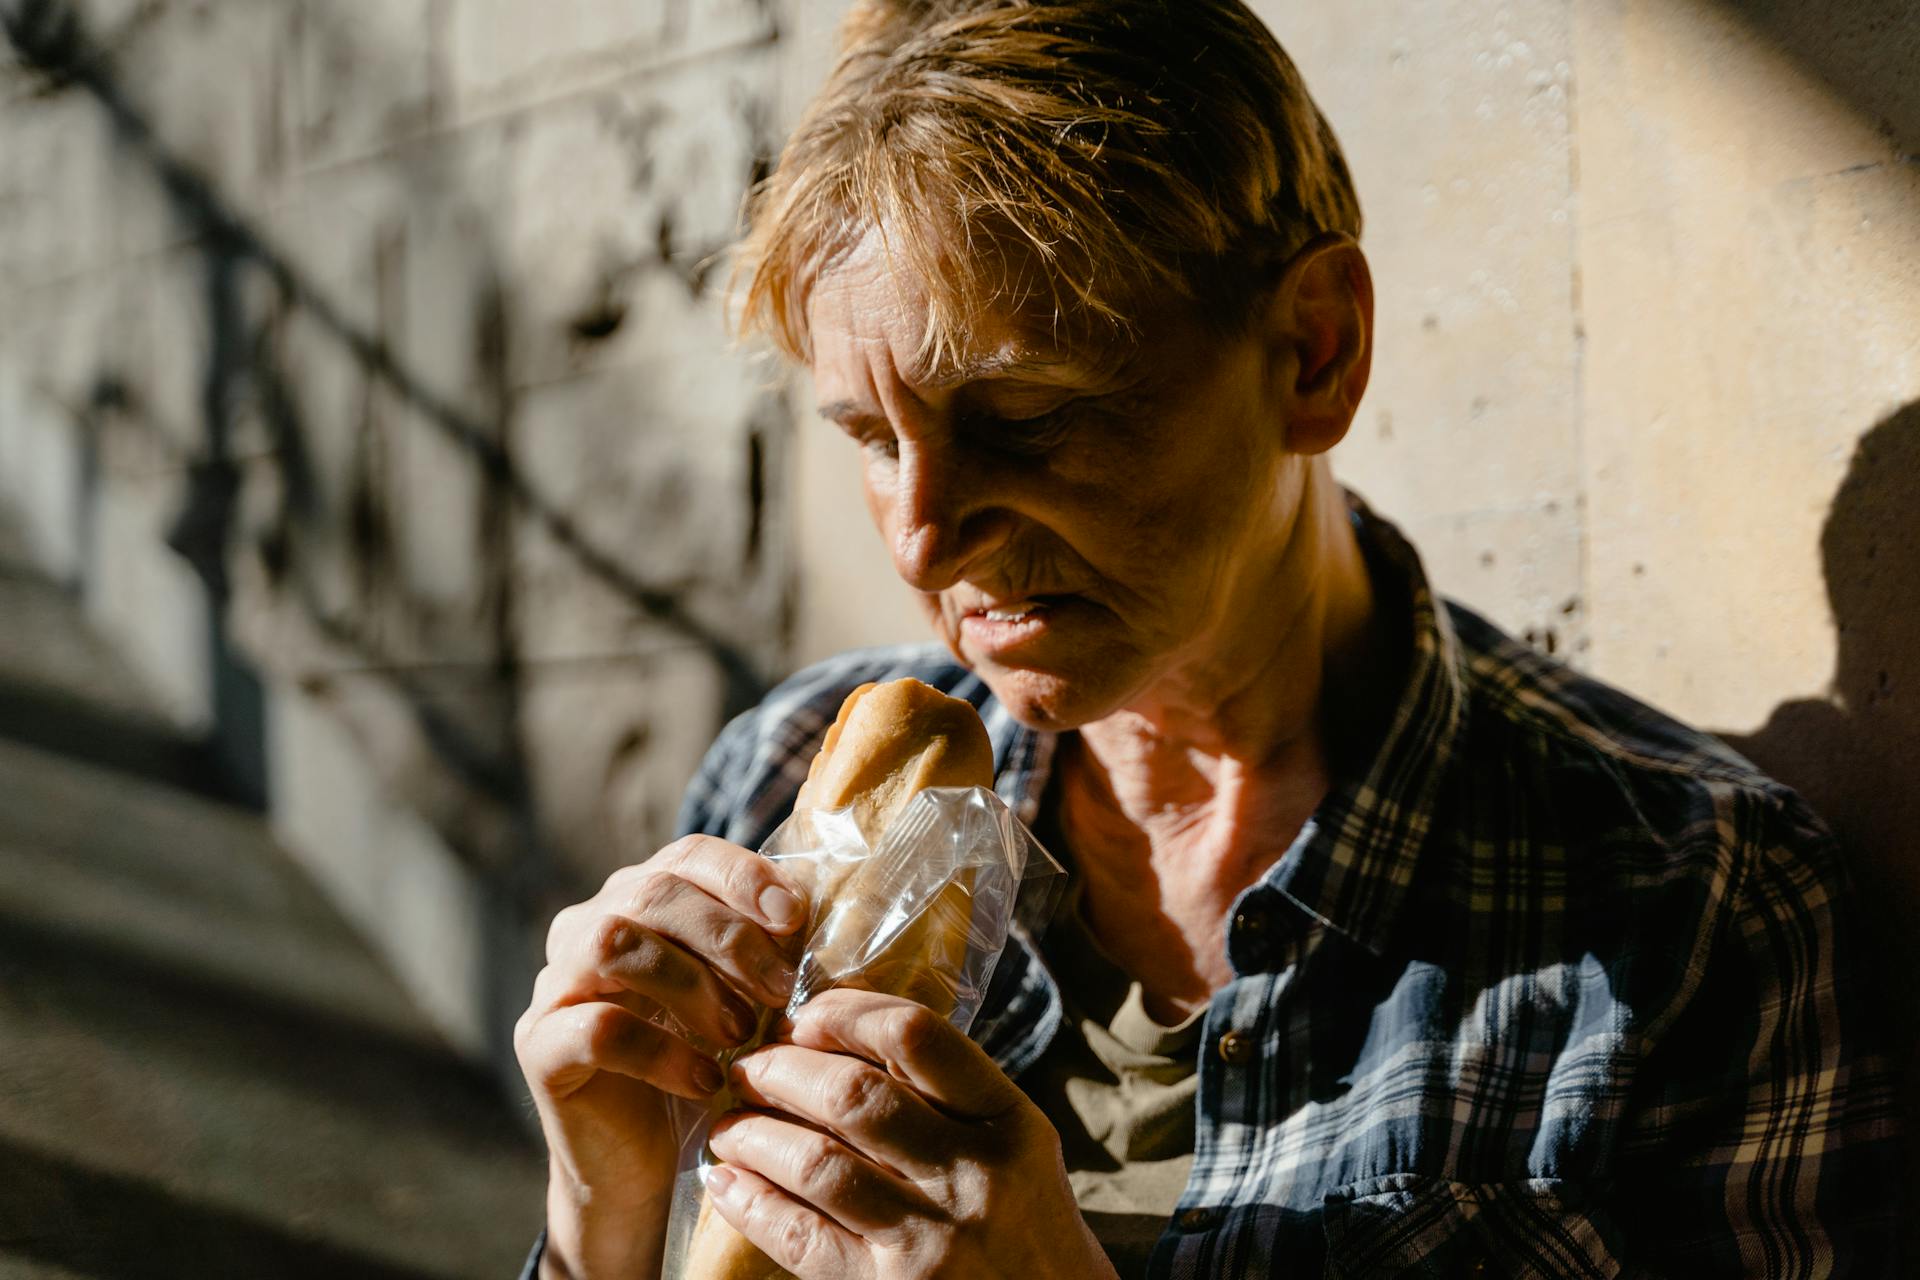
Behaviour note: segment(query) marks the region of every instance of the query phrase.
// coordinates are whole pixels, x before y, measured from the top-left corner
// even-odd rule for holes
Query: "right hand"
[[[592,899],[558,912],[548,934],[545,967],[535,980],[532,1003],[515,1026],[515,1049],[538,1111],[551,1156],[548,1198],[548,1275],[653,1275],[659,1264],[678,1153],[667,1120],[667,1094],[704,1102],[722,1083],[713,1054],[746,1041],[759,1021],[761,1007],[783,1007],[793,982],[794,936],[807,917],[800,887],[759,854],[713,837],[689,836],[668,846],[647,862],[615,871]]]

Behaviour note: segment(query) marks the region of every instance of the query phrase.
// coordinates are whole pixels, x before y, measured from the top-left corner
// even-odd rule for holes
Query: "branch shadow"
[[[1914,75],[1915,58],[1920,58],[1920,24],[1915,23],[1911,0],[1720,0],[1754,29],[1766,33],[1784,52],[1815,75],[1877,128],[1909,161],[1920,160],[1920,79]]]
[[[240,542],[263,574],[276,602],[406,709],[414,736],[451,786],[432,780],[425,815],[480,879],[488,942],[477,962],[487,975],[491,1040],[501,1078],[517,1080],[508,1034],[531,974],[527,943],[531,922],[569,894],[536,804],[523,710],[524,670],[516,636],[512,539],[516,520],[528,522],[589,580],[711,661],[723,678],[720,713],[725,718],[758,702],[768,677],[748,651],[695,614],[689,584],[650,582],[620,550],[596,543],[572,514],[546,499],[516,466],[509,450],[512,410],[505,382],[509,307],[485,245],[477,249],[476,277],[486,283],[474,320],[476,358],[487,379],[477,413],[436,390],[387,340],[383,320],[371,329],[359,323],[198,168],[169,147],[142,106],[114,74],[114,52],[94,38],[73,0],[0,0],[0,32],[47,94],[84,93],[105,115],[121,150],[152,176],[196,257],[206,334],[196,451],[186,474],[186,496],[166,538],[204,584],[215,731],[206,745],[239,797],[261,808],[268,800],[266,689],[231,632],[234,555]],[[424,430],[454,444],[478,476],[479,627],[486,656],[453,678],[396,658],[391,631],[369,612],[389,608],[407,624],[432,617],[433,605],[409,596],[375,476],[361,475],[344,518],[320,500],[315,441],[280,336],[293,320],[349,361],[409,423],[385,428],[392,435]],[[252,412],[264,428],[279,487],[271,513],[246,512],[248,470],[263,460],[239,456],[242,418]],[[343,607],[319,590],[328,537],[349,542],[358,603]],[[87,412],[129,414],[131,392],[103,374],[115,391]],[[112,726],[75,720],[65,737],[111,738]],[[584,341],[620,324],[614,315],[579,331]],[[756,519],[765,477],[753,472]],[[100,435],[99,421],[79,424],[90,442]],[[171,767],[135,750],[129,761]],[[323,697],[332,691],[323,679],[307,691]]]
[[[286,482],[282,530],[312,510],[313,473],[298,407],[265,326],[251,325],[242,294],[252,272],[264,273],[280,300],[273,323],[296,311],[350,354],[353,360],[417,416],[469,454],[490,490],[490,507],[524,513],[588,575],[711,657],[725,677],[724,716],[757,703],[767,679],[743,649],[692,614],[681,587],[650,583],[630,568],[620,555],[593,542],[570,513],[545,500],[513,465],[505,444],[504,422],[478,419],[438,393],[402,362],[380,336],[360,327],[286,255],[233,208],[201,173],[166,147],[135,102],[112,77],[109,57],[91,41],[70,0],[0,0],[0,27],[23,63],[41,73],[47,93],[78,89],[90,95],[108,116],[122,145],[148,163],[181,226],[190,232],[202,255],[210,341],[202,394],[206,454],[191,470],[188,497],[168,539],[204,580],[219,616],[231,593],[226,558],[234,530],[241,469],[231,450],[237,402],[248,389],[257,392]],[[315,613],[320,629],[358,645],[369,669],[393,667],[364,631],[338,616]],[[296,542],[283,537],[267,557],[283,574],[295,570]],[[502,345],[504,300],[495,295],[481,324]],[[244,703],[259,692],[239,690],[228,720],[255,721],[260,713]],[[518,666],[505,633],[499,664],[505,685]],[[462,748],[448,753],[457,769],[467,769],[480,753]],[[494,788],[512,764],[478,770]],[[231,653],[215,653],[217,671],[239,666]],[[214,645],[225,644],[224,622],[215,616]],[[445,725],[433,724],[429,736],[447,744]],[[504,351],[493,351],[496,367],[504,363]]]

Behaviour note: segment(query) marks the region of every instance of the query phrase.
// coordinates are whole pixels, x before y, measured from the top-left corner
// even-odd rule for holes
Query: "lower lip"
[[[965,615],[961,622],[962,636],[981,651],[992,653],[1017,649],[1046,637],[1055,627],[1063,602],[1051,602],[1039,606],[1016,618],[992,618],[982,612]]]

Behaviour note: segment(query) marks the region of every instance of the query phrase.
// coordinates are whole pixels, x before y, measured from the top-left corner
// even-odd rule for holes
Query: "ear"
[[[1356,240],[1344,233],[1326,233],[1309,242],[1286,264],[1261,310],[1270,352],[1269,377],[1279,421],[1285,424],[1287,450],[1304,454],[1321,454],[1340,442],[1350,427],[1370,378],[1374,295],[1369,267]]]

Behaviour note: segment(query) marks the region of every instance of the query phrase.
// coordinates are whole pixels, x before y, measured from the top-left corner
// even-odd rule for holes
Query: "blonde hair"
[[[733,282],[742,333],[766,333],[791,359],[811,361],[806,305],[819,277],[870,232],[878,232],[894,270],[909,270],[928,297],[922,358],[938,362],[964,353],[970,313],[993,302],[1049,306],[1053,322],[1132,334],[1141,308],[1167,296],[1195,304],[1201,314],[1227,326],[1241,319],[1272,271],[1318,233],[1361,234],[1361,213],[1340,146],[1278,42],[1239,0],[856,0],[841,26],[841,60],[793,133],[774,172],[751,192]]]

